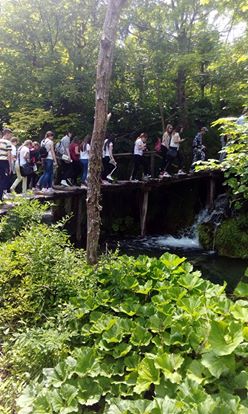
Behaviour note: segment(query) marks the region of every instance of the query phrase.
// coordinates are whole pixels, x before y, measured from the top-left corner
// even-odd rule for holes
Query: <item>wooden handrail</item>
[[[124,157],[133,156],[134,154],[130,152],[128,153],[113,153],[114,157]],[[146,156],[147,154],[147,156],[151,155],[150,156],[154,155],[160,157],[162,156],[156,151],[144,151],[143,155]]]
[[[151,176],[154,177],[155,177],[155,157],[161,158],[161,156],[158,152],[153,150],[154,151],[144,151],[143,155],[147,157],[149,156],[150,158],[150,168]],[[119,158],[124,157],[122,158],[131,157],[135,154],[131,153],[117,153],[113,154],[115,158]]]

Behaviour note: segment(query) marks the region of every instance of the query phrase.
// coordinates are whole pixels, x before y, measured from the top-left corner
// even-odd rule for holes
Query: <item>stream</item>
[[[139,255],[146,255],[150,257],[158,257],[167,252],[173,253],[181,257],[185,257],[193,264],[194,268],[200,270],[203,277],[215,283],[222,284],[225,282],[227,283],[227,290],[230,294],[244,275],[245,271],[248,267],[248,260],[236,259],[218,256],[214,249],[213,244],[213,250],[209,251],[204,250],[200,245],[197,230],[199,224],[207,219],[209,213],[204,209],[196,218],[195,222],[192,227],[181,232],[177,237],[170,235],[156,235],[140,238],[112,239],[106,242],[107,249],[114,250],[119,249],[120,254],[125,254],[137,257]]]

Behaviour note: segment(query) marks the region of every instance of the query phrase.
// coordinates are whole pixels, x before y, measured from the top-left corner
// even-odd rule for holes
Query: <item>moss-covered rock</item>
[[[198,226],[198,232],[199,240],[201,245],[204,249],[209,250],[213,249],[214,229],[214,225],[211,223],[203,223]]]
[[[213,224],[209,223],[201,224],[199,227],[199,239],[202,246],[206,249],[211,249],[214,247],[217,251],[219,255],[228,257],[237,258],[241,258],[245,259],[248,258],[248,215],[245,214],[238,217],[233,218],[229,218],[223,221],[221,225],[216,229]]]
[[[237,258],[248,258],[248,215],[244,216],[241,216],[237,218],[232,218],[225,220],[222,224],[218,229],[216,233],[216,247],[220,255],[225,256]]]

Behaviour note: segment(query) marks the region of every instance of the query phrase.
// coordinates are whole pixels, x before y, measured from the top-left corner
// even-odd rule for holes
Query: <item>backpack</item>
[[[48,154],[48,152],[45,146],[45,142],[44,139],[41,143],[41,144],[39,152],[40,158],[43,159],[47,158]]]
[[[56,142],[55,148],[55,152],[57,156],[61,158],[63,154],[64,155],[65,153],[64,146],[62,142],[60,140],[57,144]]]

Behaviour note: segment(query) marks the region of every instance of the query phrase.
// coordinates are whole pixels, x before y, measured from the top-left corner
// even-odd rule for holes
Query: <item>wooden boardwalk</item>
[[[154,190],[159,188],[160,192],[164,190],[169,193],[171,189],[180,184],[189,186],[192,182],[192,188],[197,179],[205,194],[206,207],[212,208],[214,202],[215,192],[217,183],[223,182],[223,173],[220,171],[205,171],[182,175],[177,174],[170,177],[158,178],[153,178],[142,181],[119,181],[112,183],[101,184],[101,192],[103,196],[112,195],[112,203],[118,202],[118,195],[123,196],[125,200],[129,199],[125,196],[134,191],[139,202],[140,229],[140,233],[143,237],[146,231],[146,227],[149,199]],[[65,214],[74,214],[77,218],[77,239],[79,240],[81,236],[81,225],[86,209],[86,204],[87,188],[56,186],[55,184],[53,193],[33,193],[29,192],[25,197],[31,199],[39,200],[42,202],[49,201],[53,202],[55,214],[58,219]],[[0,215],[4,215],[12,208],[13,208],[19,197],[24,197],[21,195],[15,199],[10,199],[0,205]],[[63,214],[58,214],[60,210]]]
[[[149,191],[153,188],[168,186],[170,186],[178,183],[194,181],[196,180],[215,179],[222,177],[222,172],[218,171],[211,171],[205,172],[200,172],[181,175],[175,174],[170,177],[158,178],[151,178],[147,180],[137,181],[119,180],[115,182],[111,183],[101,184],[101,192],[118,191],[125,191],[137,189],[145,191]],[[87,192],[87,188],[82,188],[74,186],[67,187],[56,185],[54,187],[54,192],[50,194],[38,193],[34,193],[32,198],[39,199],[54,199],[59,198],[70,197],[75,194],[75,195],[84,194]]]

